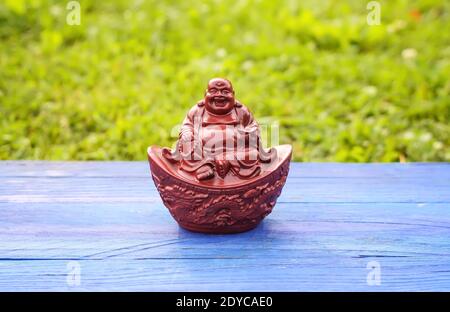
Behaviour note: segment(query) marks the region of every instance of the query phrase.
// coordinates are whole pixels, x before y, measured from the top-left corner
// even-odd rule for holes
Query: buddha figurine
[[[222,78],[214,78],[209,81],[203,100],[199,101],[188,113],[182,125],[176,150],[174,155],[166,149],[164,154],[169,160],[180,161],[180,169],[186,172],[191,173],[200,181],[214,178],[216,176],[223,178],[231,171],[236,176],[242,178],[250,178],[258,175],[261,171],[260,162],[267,162],[276,155],[276,150],[264,151],[261,144],[259,127],[252,114],[245,106],[235,99],[235,93],[230,81]]]
[[[261,142],[260,129],[252,114],[245,106],[235,99],[235,93],[231,82],[222,78],[210,79],[203,99],[190,109],[182,124],[176,145],[173,150],[156,146],[149,147],[147,153],[153,180],[164,204],[176,220],[182,227],[192,231],[208,233],[235,233],[249,230],[257,226],[261,220],[271,212],[287,178],[292,150],[291,145],[281,145],[265,150]]]

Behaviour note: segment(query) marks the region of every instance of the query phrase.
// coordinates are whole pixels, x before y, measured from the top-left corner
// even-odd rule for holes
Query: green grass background
[[[234,83],[237,97],[252,110],[257,119],[267,123],[278,121],[280,125],[280,142],[293,144],[295,161],[393,162],[398,161],[450,161],[450,8],[449,1],[381,1],[381,26],[369,26],[366,21],[368,1],[242,1],[143,1],[137,0],[97,1],[81,0],[81,26],[69,26],[66,22],[66,1],[5,0],[0,3],[0,159],[105,160],[142,160],[146,158],[146,147],[152,144],[171,146],[177,133],[171,129],[181,122],[189,108],[202,97],[208,78],[225,76]]]

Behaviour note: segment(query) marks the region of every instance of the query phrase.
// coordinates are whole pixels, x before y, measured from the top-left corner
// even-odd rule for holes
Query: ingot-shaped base
[[[292,147],[288,145],[276,146],[276,158],[269,163],[261,164],[261,174],[253,178],[246,180],[237,179],[230,174],[224,178],[218,177],[200,182],[178,168],[177,164],[171,163],[164,158],[160,147],[153,146],[148,149],[148,157],[151,173],[156,186],[165,205],[179,225],[185,229],[197,232],[222,234],[243,232],[255,228],[272,210],[282,190],[287,178],[292,151]]]

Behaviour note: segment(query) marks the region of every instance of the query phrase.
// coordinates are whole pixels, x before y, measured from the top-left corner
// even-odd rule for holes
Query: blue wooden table
[[[2,161],[0,165],[0,291],[81,291],[85,290],[172,291],[435,291],[450,290],[450,165],[445,163],[411,164],[323,164],[292,163],[289,178],[274,210],[257,229],[246,233],[231,235],[207,235],[192,233],[179,228],[163,205],[150,177],[148,164],[143,162],[58,162]]]

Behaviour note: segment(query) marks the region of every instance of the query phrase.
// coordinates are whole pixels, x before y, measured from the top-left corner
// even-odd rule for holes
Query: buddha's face
[[[233,109],[235,104],[234,91],[231,84],[228,80],[220,78],[216,78],[209,81],[207,89],[205,95],[205,107],[207,111],[217,115],[224,115],[228,113]]]

